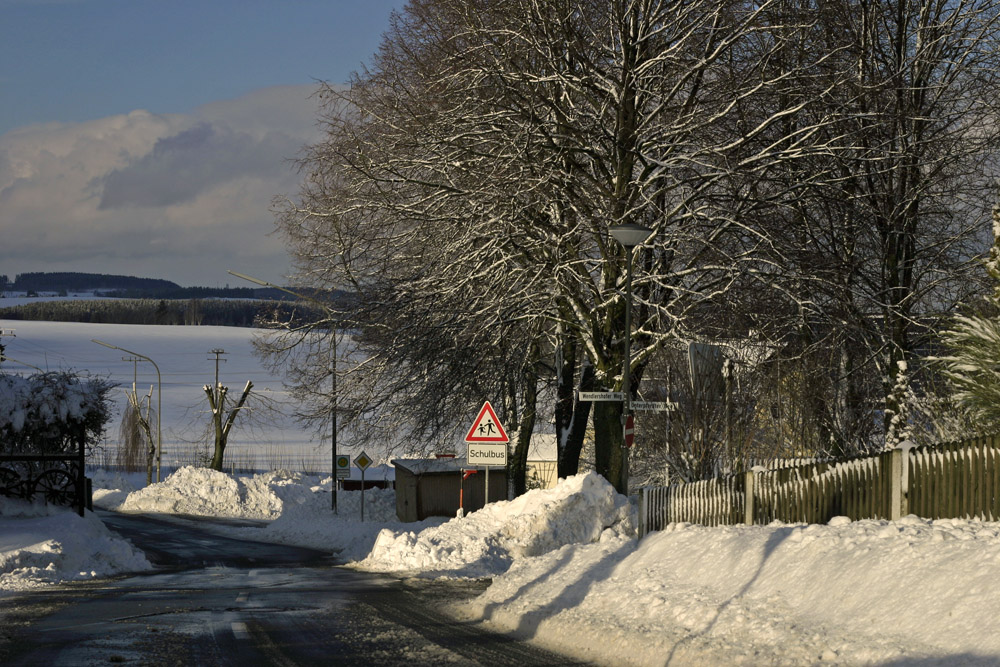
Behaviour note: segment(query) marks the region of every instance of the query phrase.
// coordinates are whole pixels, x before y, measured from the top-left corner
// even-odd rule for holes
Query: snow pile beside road
[[[425,526],[429,524],[401,524],[395,514],[395,494],[393,490],[369,489],[364,492],[364,522],[361,521],[362,492],[358,491],[337,491],[337,514],[332,513],[329,478],[325,478],[320,485],[311,487],[306,495],[295,503],[286,503],[280,516],[262,529],[249,529],[239,535],[244,538],[299,545],[338,552],[339,557],[346,560],[357,560],[365,557],[371,549],[379,532],[387,525]]]
[[[25,590],[63,581],[88,579],[121,573],[148,570],[151,566],[142,553],[137,551],[127,542],[112,534],[96,516],[88,512],[83,518],[68,508],[33,504],[0,496],[0,593]]]
[[[94,506],[103,509],[117,509],[130,493],[141,487],[145,480],[145,473],[127,473],[113,472],[97,468],[87,471],[92,481],[93,494],[92,498]]]
[[[489,577],[506,571],[516,559],[540,555],[569,544],[596,542],[634,533],[634,522],[628,501],[616,493],[612,486],[594,472],[571,477],[552,489],[531,491],[511,501],[492,503],[478,511],[420,531],[385,529],[379,535],[368,557],[356,564],[359,568],[376,571],[419,572],[426,576]]]
[[[130,512],[150,512],[253,519],[273,519],[281,514],[287,504],[303,503],[310,492],[309,478],[298,473],[280,470],[249,477],[233,477],[223,472],[188,466],[179,469],[164,480],[128,494],[127,498],[115,509]]]
[[[214,531],[247,539],[300,545],[337,552],[344,560],[356,560],[366,557],[379,531],[386,525],[399,524],[395,514],[395,495],[393,490],[370,489],[364,492],[365,521],[361,522],[362,492],[338,490],[337,497],[338,511],[335,515],[332,510],[330,477],[321,478],[281,470],[249,476],[233,477],[225,473],[199,468],[188,467],[180,469],[163,481],[129,493],[125,499],[120,491],[95,491],[95,502],[103,507],[130,512],[149,512],[231,518],[270,520],[267,525],[254,528],[215,526]],[[124,487],[128,482],[112,479],[106,482]]]
[[[586,660],[624,664],[692,663],[701,664],[712,656],[727,664],[876,664],[948,656],[941,664],[988,664],[1000,657],[1000,593],[994,585],[1000,575],[1000,524],[954,520],[929,521],[910,516],[896,522],[835,519],[828,525],[741,526],[706,528],[677,523],[642,540],[608,540],[599,544],[568,546],[537,558],[519,560],[479,598],[461,608],[464,617],[485,620],[492,628],[537,638],[574,637],[557,645]],[[619,653],[619,646],[630,646],[627,659]]]

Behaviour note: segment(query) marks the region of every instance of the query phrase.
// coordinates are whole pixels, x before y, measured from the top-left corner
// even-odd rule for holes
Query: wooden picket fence
[[[959,442],[917,447],[907,443],[895,449],[871,456],[833,462],[816,462],[774,469],[758,467],[741,474],[664,487],[646,487],[640,490],[639,537],[677,521],[711,526],[740,524],[761,525],[776,521],[788,523],[825,523],[835,516],[845,516],[851,519],[896,519],[909,513],[928,518],[977,518],[990,521],[1000,520],[1000,436],[987,436]]]

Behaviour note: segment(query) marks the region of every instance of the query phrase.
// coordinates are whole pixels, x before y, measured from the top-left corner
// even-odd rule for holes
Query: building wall
[[[396,481],[396,506],[398,519],[407,522],[418,521],[433,516],[454,517],[459,509],[460,495],[466,513],[480,509],[484,506],[486,474],[481,470],[463,481],[461,471],[424,473],[417,475],[402,468],[397,468]],[[501,468],[489,471],[489,493],[491,502],[507,500],[507,485],[506,474]]]
[[[534,461],[527,461],[526,479],[528,488],[531,489],[535,488],[546,489],[556,486],[558,479],[558,468],[557,461]]]

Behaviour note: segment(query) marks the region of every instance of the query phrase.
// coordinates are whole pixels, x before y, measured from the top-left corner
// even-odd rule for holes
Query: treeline
[[[98,290],[140,290],[148,292],[181,289],[179,285],[167,280],[118,275],[82,273],[74,272],[30,272],[16,275],[13,283],[8,282],[5,275],[0,282],[9,291],[40,292],[83,291]]]
[[[229,299],[247,299],[270,298],[284,299],[288,296],[280,293],[264,297],[259,292],[266,291],[252,288],[236,288],[180,287],[176,285],[172,287],[151,289],[140,288],[120,289],[104,293],[101,295],[116,298],[139,299],[162,299],[171,300],[220,298]]]
[[[43,302],[0,308],[0,319],[42,321],[127,324],[233,326],[240,327],[269,326],[270,322],[287,320],[293,310],[302,311],[303,307],[286,302],[265,301],[248,299],[91,299]]]
[[[24,292],[31,296],[47,293],[65,296],[72,293],[92,292],[110,298],[172,300],[219,298],[224,299],[258,299],[289,300],[289,295],[281,290],[270,288],[238,287],[182,287],[168,280],[155,279],[116,275],[66,272],[56,273],[32,273],[18,274],[12,283],[6,275],[0,275],[0,291]]]

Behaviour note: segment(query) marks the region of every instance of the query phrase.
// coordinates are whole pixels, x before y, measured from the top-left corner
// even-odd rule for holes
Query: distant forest
[[[64,272],[35,272],[16,275],[12,284],[6,275],[0,277],[0,283],[7,291],[43,292],[113,290],[155,290],[180,289],[179,285],[166,280],[116,275]]]
[[[117,299],[99,299],[48,301],[0,308],[0,319],[17,320],[160,325],[202,325],[252,327],[263,327],[277,318],[286,317],[293,309],[302,312],[302,305],[288,302],[234,299],[172,299]]]
[[[18,274],[12,283],[7,275],[0,275],[0,291],[21,292],[31,295],[52,294],[63,296],[76,293],[93,292],[103,296],[115,298],[144,299],[199,299],[208,298],[253,299],[257,298],[288,299],[286,295],[277,290],[242,287],[233,288],[183,287],[167,280],[117,275],[67,272],[37,272]]]
[[[266,327],[274,321],[284,321],[293,316],[299,320],[315,320],[322,316],[311,307],[296,301],[286,292],[273,288],[230,288],[182,287],[167,280],[89,273],[26,273],[17,275],[12,283],[6,275],[0,275],[0,293],[24,293],[30,296],[93,294],[101,298],[54,300],[4,307],[4,299],[0,297],[0,319],[19,320],[128,324],[233,326],[242,327]],[[340,301],[342,308],[351,295],[342,292],[326,293],[305,294],[320,301],[332,299]]]

